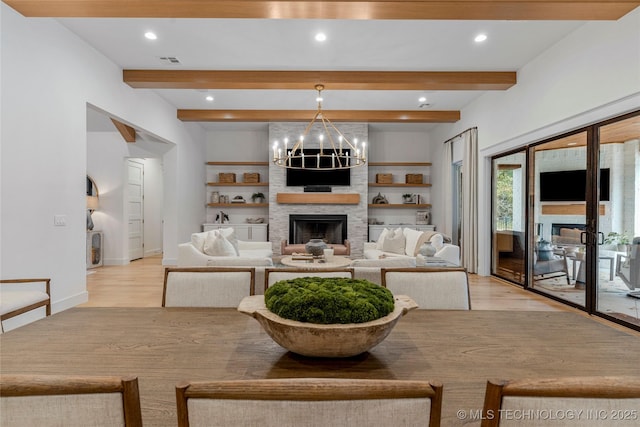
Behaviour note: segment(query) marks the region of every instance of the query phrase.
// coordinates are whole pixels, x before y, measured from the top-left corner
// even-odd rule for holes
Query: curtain
[[[478,159],[477,128],[473,128],[466,131],[462,134],[463,142],[462,183],[462,215],[461,246],[461,257],[462,265],[470,273],[477,273],[478,258]]]
[[[442,161],[442,190],[444,206],[443,215],[443,227],[442,232],[448,236],[452,236],[453,226],[453,200],[452,177],[453,147],[453,141],[450,140],[444,143],[444,147]]]

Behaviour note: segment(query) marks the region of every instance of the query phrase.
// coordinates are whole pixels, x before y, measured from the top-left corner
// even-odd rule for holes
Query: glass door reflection
[[[598,132],[600,144],[599,148],[600,186],[599,201],[600,209],[599,224],[600,244],[598,250],[598,265],[596,303],[596,310],[601,313],[640,326],[640,155],[640,114],[600,126]]]
[[[532,159],[530,181],[530,189],[533,199],[531,210],[536,236],[530,240],[529,251],[530,279],[528,286],[537,291],[579,307],[585,307],[585,297],[586,273],[585,256],[586,228],[587,132],[580,132],[531,147]]]

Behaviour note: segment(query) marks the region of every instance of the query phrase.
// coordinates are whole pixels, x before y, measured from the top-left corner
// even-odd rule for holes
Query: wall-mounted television
[[[323,170],[301,169],[287,169],[286,170],[286,186],[350,186],[350,174],[351,169],[333,169]],[[317,154],[321,151],[318,149],[310,149],[304,148],[305,158],[305,165],[315,167],[317,160]],[[321,162],[320,167],[331,168],[331,158],[320,158]],[[292,165],[301,167],[301,159],[292,159]],[[349,155],[349,150],[345,150]]]
[[[585,201],[586,187],[586,170],[569,170],[567,171],[562,171],[544,172],[540,173],[540,201],[555,201],[559,202],[574,201]],[[610,201],[610,169],[600,169],[600,201]]]

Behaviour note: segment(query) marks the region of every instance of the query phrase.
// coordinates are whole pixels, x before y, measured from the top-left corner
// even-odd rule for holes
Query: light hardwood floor
[[[90,307],[161,307],[164,268],[161,264],[161,255],[134,261],[124,266],[105,266],[88,271],[87,282],[87,287],[89,294],[89,301],[81,306]],[[573,310],[561,304],[524,290],[512,284],[490,277],[473,275],[469,275],[472,304],[472,308],[476,310],[515,310],[538,311],[569,311]]]
[[[124,266],[106,266],[94,269],[88,270],[87,285],[90,300],[79,307],[160,307],[161,305],[165,266],[161,264],[162,255],[158,255],[134,261]],[[591,316],[582,311],[525,290],[511,283],[494,278],[469,274],[471,301],[472,310],[538,311],[571,311],[630,334],[640,337],[640,332],[631,329],[603,319],[596,316]]]

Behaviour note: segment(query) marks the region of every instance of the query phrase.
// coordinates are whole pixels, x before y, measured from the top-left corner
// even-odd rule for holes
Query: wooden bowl
[[[253,317],[259,322],[270,337],[281,346],[290,351],[305,356],[335,358],[355,356],[371,349],[381,342],[386,338],[400,318],[409,311],[418,307],[416,303],[409,297],[405,295],[394,296],[395,302],[395,307],[393,312],[377,320],[362,323],[340,324],[319,324],[295,321],[283,318],[273,313],[267,309],[264,300],[264,294],[245,297],[240,303],[238,311]]]

